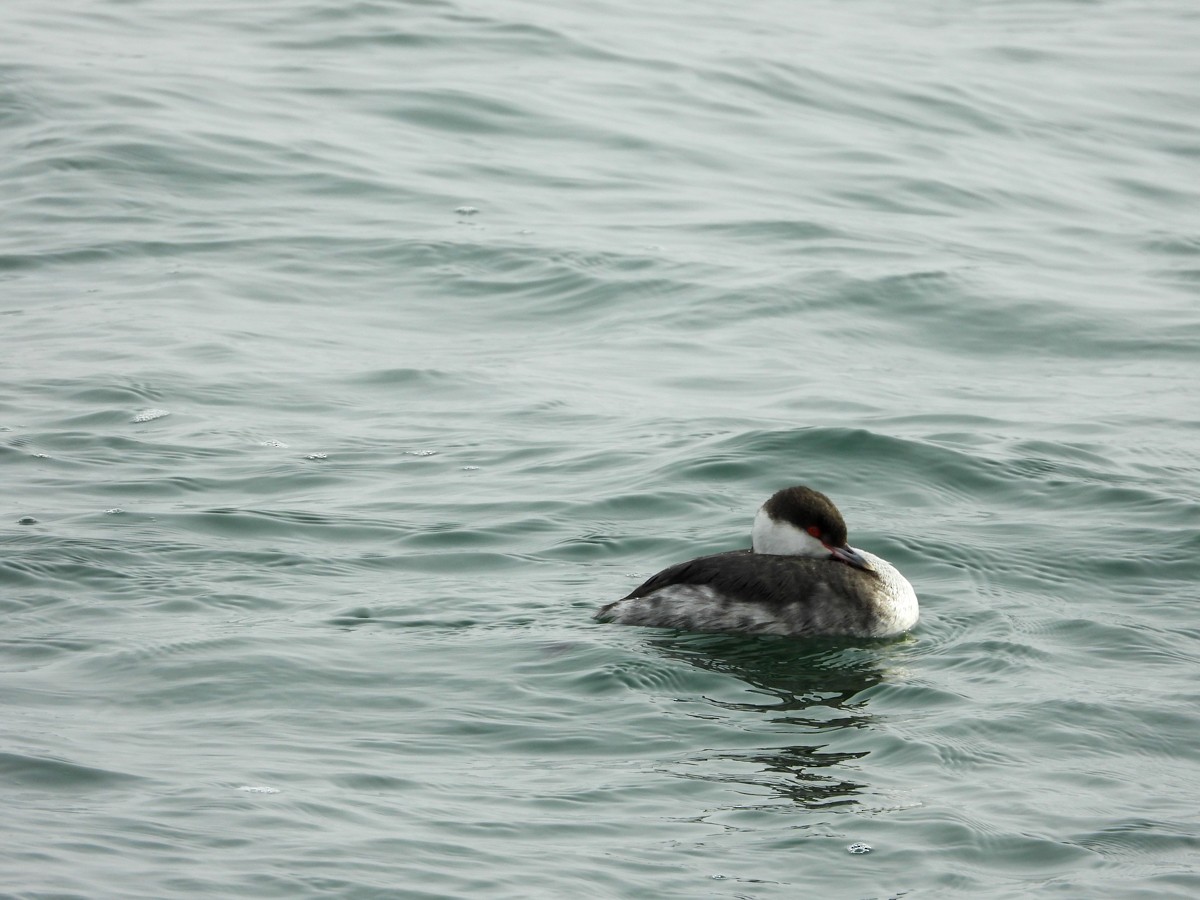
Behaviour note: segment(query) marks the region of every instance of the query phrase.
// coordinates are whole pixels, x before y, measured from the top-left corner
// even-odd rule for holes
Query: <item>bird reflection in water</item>
[[[653,638],[647,642],[665,656],[678,659],[703,670],[734,676],[747,684],[762,700],[728,701],[705,697],[706,703],[729,714],[756,713],[763,715],[772,733],[813,738],[871,726],[873,720],[861,693],[885,680],[884,660],[877,642],[828,639],[799,642],[790,639],[681,635]],[[816,809],[856,805],[869,786],[847,777],[846,764],[867,756],[869,751],[835,752],[825,749],[829,742],[795,742],[758,749],[709,750],[689,760],[689,767],[710,770],[677,772],[685,777],[765,787],[800,806]],[[747,773],[744,766],[731,773],[727,760],[757,767],[758,771]]]

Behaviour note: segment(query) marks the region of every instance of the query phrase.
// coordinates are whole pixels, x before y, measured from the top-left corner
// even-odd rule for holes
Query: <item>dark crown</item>
[[[822,541],[832,546],[841,546],[847,543],[847,528],[839,511],[826,495],[805,486],[794,486],[777,491],[767,502],[764,508],[773,520],[790,522],[803,531],[814,525],[819,529]]]

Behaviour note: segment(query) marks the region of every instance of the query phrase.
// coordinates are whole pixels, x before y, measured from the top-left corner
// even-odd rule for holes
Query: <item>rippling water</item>
[[[1020,897],[1194,897],[1200,894],[1200,590],[1200,100],[1200,13],[1185,1],[856,3],[220,2],[17,2],[0,9],[6,48],[0,60],[0,466],[4,487],[0,528],[0,772],[6,822],[0,889],[19,897]],[[908,638],[888,643],[743,639],[595,625],[589,614],[668,562],[745,544],[753,509],[776,488],[800,481],[830,493],[849,519],[852,542],[895,561],[922,597],[922,622]]]

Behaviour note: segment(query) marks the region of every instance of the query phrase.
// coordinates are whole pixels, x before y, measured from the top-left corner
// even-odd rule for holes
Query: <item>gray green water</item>
[[[1193,897],[1200,895],[1200,54],[1200,15],[1192,1],[600,3],[15,0],[0,6],[0,801],[0,895],[18,897],[612,897],[616,898]],[[754,509],[775,488],[800,481],[830,493],[846,514],[854,543],[894,561],[922,597],[922,622],[907,639],[884,643],[737,639],[595,625],[589,614],[668,562],[744,544]]]

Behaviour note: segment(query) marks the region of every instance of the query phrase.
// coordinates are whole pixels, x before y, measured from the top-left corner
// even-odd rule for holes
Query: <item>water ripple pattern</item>
[[[0,795],[6,815],[0,886],[18,897],[610,897],[615,898],[1200,897],[1200,426],[1195,385],[1200,383],[1200,12],[1185,0],[677,3],[420,0],[7,3],[0,8],[0,184],[5,226],[0,232]],[[597,625],[590,613],[670,562],[744,545],[755,506],[794,482],[828,492],[847,516],[853,543],[892,560],[917,588],[923,618],[912,634],[892,642],[750,639]]]

